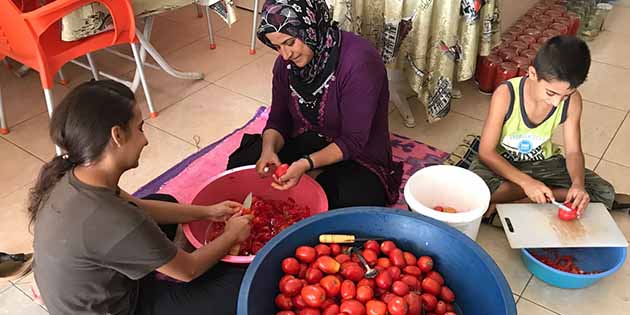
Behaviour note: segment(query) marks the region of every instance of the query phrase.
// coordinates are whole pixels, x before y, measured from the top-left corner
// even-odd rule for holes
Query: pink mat
[[[190,203],[201,189],[207,185],[212,177],[224,171],[226,167],[229,155],[239,147],[242,136],[247,133],[252,134],[261,133],[268,117],[268,111],[262,106],[256,114],[246,125],[184,160],[137,191],[135,196],[145,196],[152,193],[163,193],[172,195],[181,203]],[[442,164],[448,155],[447,153],[423,143],[397,135],[391,134],[391,142],[395,161],[404,161],[404,170],[403,183],[400,189],[401,193],[399,201],[394,207],[406,209],[402,192],[406,180],[419,169],[432,165]]]

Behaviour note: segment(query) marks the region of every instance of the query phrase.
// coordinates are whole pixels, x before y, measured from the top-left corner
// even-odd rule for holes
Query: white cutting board
[[[628,247],[628,242],[610,214],[602,203],[591,203],[584,212],[581,218],[571,221],[564,221],[559,219],[557,214],[558,208],[551,204],[497,204],[497,210],[509,242],[512,248],[549,248],[572,247]]]

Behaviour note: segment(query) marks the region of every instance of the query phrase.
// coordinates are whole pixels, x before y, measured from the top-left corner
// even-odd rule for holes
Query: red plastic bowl
[[[328,201],[325,193],[322,188],[314,179],[305,175],[295,187],[286,191],[280,191],[270,187],[272,178],[262,178],[255,172],[255,166],[251,165],[229,170],[214,177],[206,187],[199,192],[191,203],[197,205],[211,205],[226,200],[243,201],[248,193],[252,192],[256,196],[264,199],[285,200],[292,198],[300,205],[309,207],[312,215],[328,211]],[[202,248],[206,229],[209,223],[208,221],[196,221],[183,225],[184,234],[190,243],[196,248]],[[225,262],[244,264],[252,261],[255,256],[235,256],[229,255],[221,259]]]

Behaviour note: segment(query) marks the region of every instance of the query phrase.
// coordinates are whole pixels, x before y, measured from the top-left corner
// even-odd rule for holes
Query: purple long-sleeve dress
[[[287,63],[280,55],[276,60],[273,70],[273,92],[270,116],[265,129],[275,129],[287,140],[308,131],[315,131],[337,144],[343,153],[343,160],[353,160],[368,168],[379,177],[386,189],[388,200],[391,204],[397,201],[402,175],[402,164],[393,162],[391,146],[389,140],[388,109],[389,93],[386,69],[378,52],[368,41],[352,33],[342,31],[340,56],[335,74],[322,98],[317,125],[310,124],[302,115],[298,106],[298,97],[292,93],[289,87]]]

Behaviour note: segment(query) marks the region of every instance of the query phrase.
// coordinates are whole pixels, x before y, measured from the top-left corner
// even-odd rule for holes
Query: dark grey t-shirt
[[[177,248],[162,232],[154,221],[139,208],[127,202],[108,189],[89,186],[80,181],[69,171],[53,189],[49,197],[38,214],[34,229],[34,269],[36,281],[50,314],[133,314],[137,302],[140,278],[170,261],[177,254]]]

